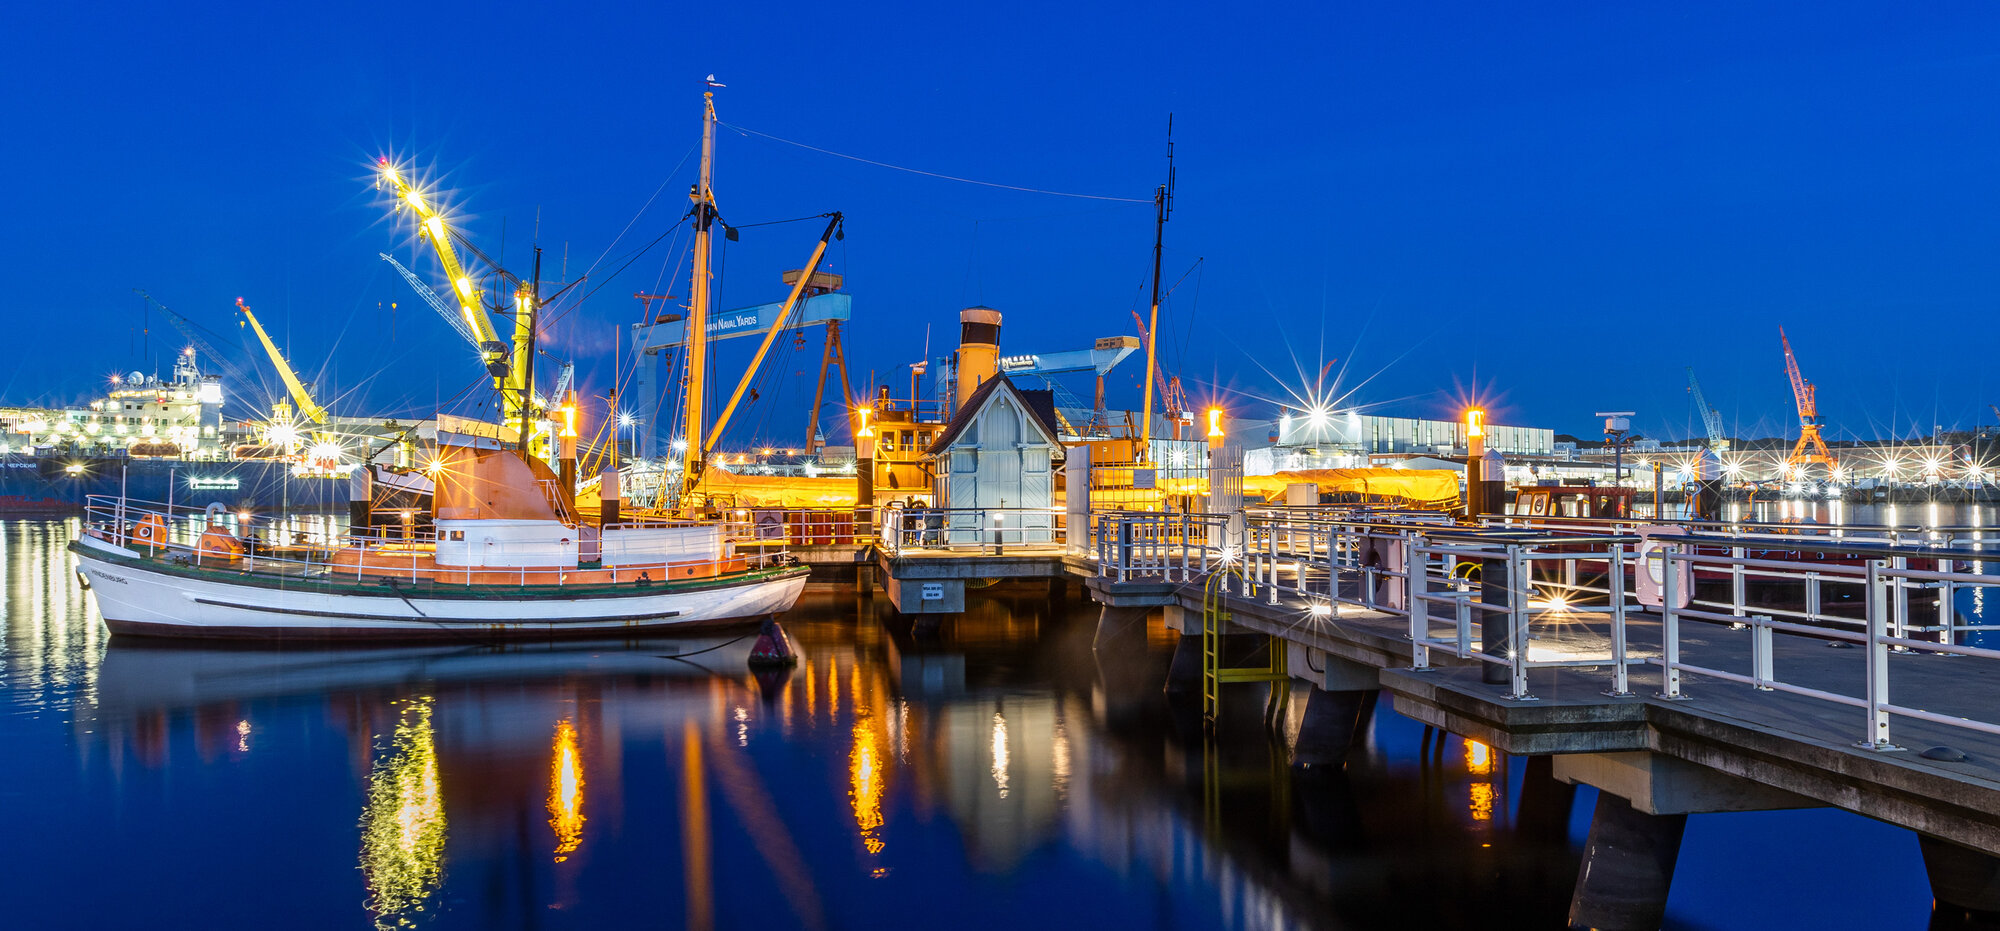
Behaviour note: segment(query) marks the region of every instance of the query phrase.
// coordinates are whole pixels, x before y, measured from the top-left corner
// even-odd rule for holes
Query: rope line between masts
[[[1154,198],[1134,198],[1052,190],[973,179],[903,166],[835,151],[718,120],[718,124],[743,134],[753,135],[827,155],[880,167],[938,179],[1028,193],[1112,202],[1150,205],[1154,203]]]

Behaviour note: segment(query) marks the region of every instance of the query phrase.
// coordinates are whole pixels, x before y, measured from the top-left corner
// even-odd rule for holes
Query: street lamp
[[[628,458],[636,455],[636,432],[635,428],[636,418],[628,411],[620,411],[616,416],[617,427],[628,430],[628,442],[626,454]]]

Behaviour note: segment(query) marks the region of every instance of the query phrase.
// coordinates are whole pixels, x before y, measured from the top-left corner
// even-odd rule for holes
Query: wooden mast
[[[712,186],[712,172],[717,118],[711,90],[704,93],[704,117],[699,181],[690,194],[695,223],[691,298],[686,326],[687,364],[684,376],[687,384],[684,423],[683,498],[694,489],[705,465],[703,435],[707,345],[706,328],[710,308],[711,276],[711,229],[717,215]]]

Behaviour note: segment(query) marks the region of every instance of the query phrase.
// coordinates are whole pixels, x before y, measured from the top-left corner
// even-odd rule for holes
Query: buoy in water
[[[794,666],[798,661],[797,651],[794,644],[775,618],[766,618],[748,658],[748,664],[754,667]]]

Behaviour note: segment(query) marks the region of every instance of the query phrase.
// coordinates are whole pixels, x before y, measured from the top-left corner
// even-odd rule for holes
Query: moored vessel
[[[338,542],[282,537],[284,525],[211,506],[199,512],[106,498],[92,499],[84,532],[70,547],[113,634],[208,638],[433,640],[618,635],[674,628],[713,627],[789,611],[803,590],[808,570],[789,559],[781,542],[753,541],[726,523],[688,521],[587,522],[574,519],[566,494],[541,465],[509,449],[442,447],[432,531],[357,532]]]

